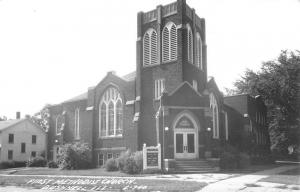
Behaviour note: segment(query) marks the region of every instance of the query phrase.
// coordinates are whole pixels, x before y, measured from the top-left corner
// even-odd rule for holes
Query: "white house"
[[[40,155],[46,151],[46,134],[45,130],[38,125],[34,123],[29,119],[16,119],[14,120],[0,121],[0,162],[5,161],[25,161],[32,157]]]

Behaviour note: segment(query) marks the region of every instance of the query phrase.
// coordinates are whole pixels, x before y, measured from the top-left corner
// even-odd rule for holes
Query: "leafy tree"
[[[268,61],[263,63],[261,69],[257,72],[247,69],[242,77],[234,83],[234,89],[227,89],[227,94],[238,94],[247,93],[254,96],[257,95],[261,95],[268,109],[268,117],[269,129],[271,140],[271,150],[287,154],[287,147],[292,145],[300,147],[300,118],[299,114],[300,110],[300,51],[290,51],[284,50],[276,60]]]
[[[43,129],[48,130],[49,128],[49,118],[50,116],[49,111],[48,107],[49,109],[50,104],[46,104],[40,111],[34,114],[35,115],[31,117],[31,120],[42,127]]]

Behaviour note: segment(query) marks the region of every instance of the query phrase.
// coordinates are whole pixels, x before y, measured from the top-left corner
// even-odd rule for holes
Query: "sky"
[[[0,116],[15,118],[16,111],[20,111],[23,118],[26,113],[32,115],[39,110],[46,104],[56,104],[87,91],[88,87],[94,86],[101,81],[108,71],[115,70],[116,74],[122,76],[135,70],[136,60],[136,44],[137,36],[136,31],[137,15],[139,11],[150,11],[160,4],[165,5],[175,0],[42,0],[0,0]],[[223,92],[225,87],[231,88],[233,82],[241,76],[246,68],[258,70],[262,62],[275,59],[283,49],[300,50],[300,0],[187,0],[187,4],[196,10],[198,16],[206,19],[206,34],[208,65],[208,75],[214,77],[219,87]]]

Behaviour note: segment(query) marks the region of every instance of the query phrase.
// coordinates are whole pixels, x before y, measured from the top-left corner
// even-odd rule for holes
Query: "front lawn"
[[[7,176],[0,176],[0,186],[19,186],[27,188],[32,188],[49,190],[70,191],[171,191],[175,192],[186,191],[196,191],[202,188],[208,184],[203,182],[187,181],[172,180],[162,179],[147,179],[143,178],[115,177],[78,177],[48,176],[31,176],[15,175]]]
[[[49,168],[45,167],[35,168],[29,168],[23,167],[25,168],[20,168],[16,169],[11,173],[9,174],[16,175],[64,175],[83,176],[105,176],[126,177],[133,177],[140,176],[138,177],[148,176],[152,174],[139,174],[131,175],[124,173],[120,171],[115,171],[109,172],[102,168],[87,169],[81,170],[62,170],[58,168]]]
[[[299,178],[300,172],[300,167],[295,169],[294,169],[283,172],[276,175],[273,175],[266,178],[259,180],[262,182],[267,182],[278,183],[290,185],[300,185],[300,176]]]

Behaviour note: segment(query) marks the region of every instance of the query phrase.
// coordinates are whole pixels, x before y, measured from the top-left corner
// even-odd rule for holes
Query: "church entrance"
[[[195,121],[192,116],[188,113],[182,113],[182,114],[178,116],[175,120],[174,127],[174,153],[175,159],[194,159],[198,157],[198,127]]]

